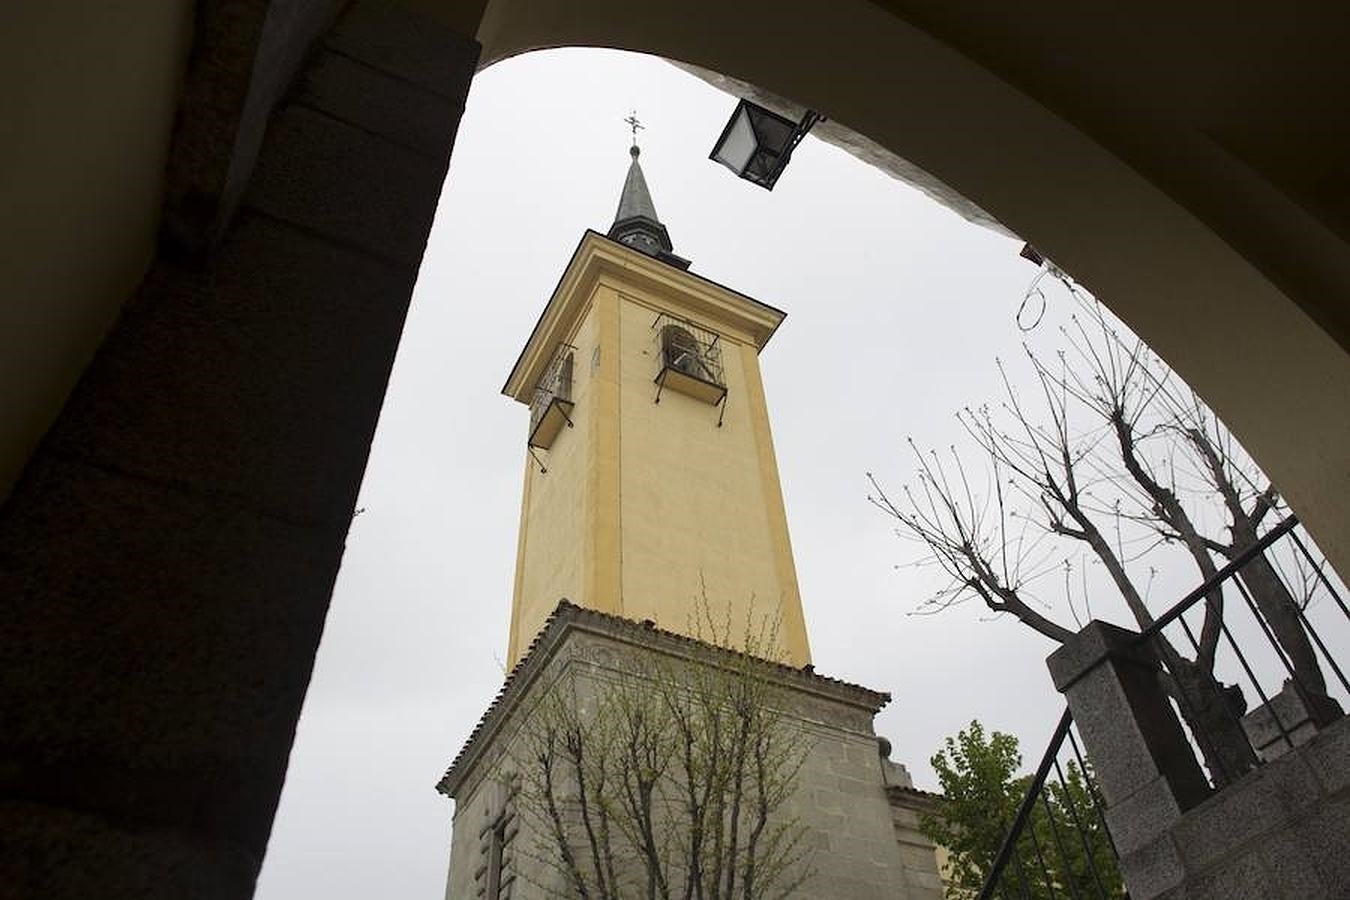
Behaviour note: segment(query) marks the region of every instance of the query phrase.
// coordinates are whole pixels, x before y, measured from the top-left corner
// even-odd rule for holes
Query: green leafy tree
[[[977,720],[954,736],[947,738],[942,749],[930,759],[942,788],[942,799],[920,820],[924,834],[948,851],[948,897],[965,899],[975,897],[985,882],[1031,782],[1030,776],[1016,774],[1023,762],[1017,737],[997,731],[988,734]],[[1028,900],[1049,900],[1057,896],[1125,897],[1124,889],[1109,840],[1094,810],[1088,774],[1071,762],[1063,768],[1064,778],[1051,777],[1037,801],[1001,881],[1004,889],[1000,895]]]
[[[1016,772],[1023,762],[1015,736],[996,731],[988,736],[979,721],[973,721],[969,727],[946,739],[943,747],[930,761],[939,779],[943,799],[932,810],[921,817],[921,827],[926,835],[950,853],[947,874],[953,895],[958,897],[978,891],[990,869],[1019,802]]]

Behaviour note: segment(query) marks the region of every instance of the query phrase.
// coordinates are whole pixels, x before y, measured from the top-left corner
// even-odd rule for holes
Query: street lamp
[[[792,151],[814,124],[822,117],[809,109],[799,123],[749,101],[741,99],[710,154],[710,158],[724,165],[742,178],[771,190],[789,161]]]

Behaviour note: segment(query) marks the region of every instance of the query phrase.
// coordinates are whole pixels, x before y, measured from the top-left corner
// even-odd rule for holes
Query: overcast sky
[[[452,807],[433,787],[502,682],[528,410],[498,394],[504,378],[584,230],[609,227],[628,162],[626,114],[635,107],[644,123],[642,162],[656,205],[678,252],[702,275],[787,311],[788,317],[761,359],[815,669],[895,695],[876,723],[922,788],[936,787],[928,759],[943,739],[974,719],[1020,736],[1030,765],[1039,754],[1063,706],[1044,669],[1050,643],[1008,619],[992,621],[972,604],[935,616],[909,615],[938,583],[933,572],[902,566],[917,554],[867,502],[866,471],[898,484],[913,472],[904,437],[941,447],[959,438],[953,411],[998,394],[994,357],[1018,354],[1017,309],[1037,269],[1018,257],[1019,243],[972,224],[836,149],[808,137],[772,194],[740,181],[706,158],[735,101],[659,59],[608,51],[570,50],[530,54],[491,67],[475,79],[392,378],[308,695],[258,893],[259,898],[436,898],[444,891]]]

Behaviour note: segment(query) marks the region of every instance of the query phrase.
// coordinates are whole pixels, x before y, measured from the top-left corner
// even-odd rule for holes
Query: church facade
[[[499,899],[574,895],[560,867],[549,865],[547,825],[521,808],[522,746],[544,698],[565,682],[574,697],[597,698],[641,672],[735,669],[752,656],[753,674],[800,748],[791,797],[777,813],[800,826],[802,879],[793,897],[934,900],[942,895],[934,847],[917,830],[917,813],[928,801],[874,733],[873,719],[890,695],[818,675],[812,665],[759,368],[759,354],[786,316],[782,311],[687,271],[655,209],[634,147],[616,218],[607,235],[587,231],[512,370],[503,392],[530,408],[527,458],[505,685],[437,787],[455,801],[447,900]]]

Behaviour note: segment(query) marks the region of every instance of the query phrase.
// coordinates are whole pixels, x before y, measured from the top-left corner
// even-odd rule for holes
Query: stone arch
[[[1341,23],[1316,4],[1275,17],[1213,16],[1207,5],[1141,0],[1117,11],[1052,0],[996,5],[963,0],[697,0],[671,5],[614,0],[176,0],[93,17],[81,4],[46,4],[0,36],[25,74],[7,81],[25,138],[2,148],[17,186],[30,206],[4,209],[10,257],[22,261],[12,302],[29,328],[10,328],[0,346],[33,345],[5,375],[24,401],[18,437],[0,441],[0,491],[25,466],[0,512],[0,593],[10,600],[4,712],[11,881],[57,896],[249,896],[259,866],[387,376],[480,38],[484,64],[535,48],[589,44],[649,52],[807,104],[827,114],[858,155],[919,184],[972,217],[984,214],[1030,241],[1101,296],[1205,395],[1274,477],[1342,572],[1350,567],[1350,517],[1341,508],[1350,442],[1350,261],[1343,116],[1350,99]],[[1157,59],[1182,53],[1182,77],[1209,85],[1201,115],[1163,107],[1190,87]]]

